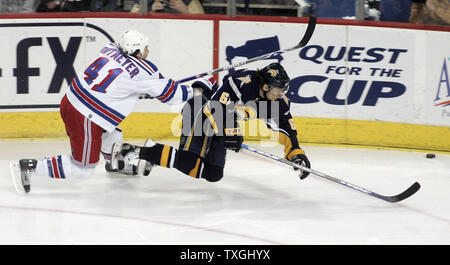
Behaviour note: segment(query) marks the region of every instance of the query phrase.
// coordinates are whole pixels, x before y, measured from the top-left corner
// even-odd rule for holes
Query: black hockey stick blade
[[[301,48],[307,45],[311,38],[314,32],[316,24],[316,17],[314,16],[310,16],[306,31],[305,32],[300,42],[295,46],[278,52],[279,53],[285,52]]]
[[[417,192],[420,188],[421,187],[419,183],[417,182],[413,183],[408,189],[401,193],[397,195],[393,196],[376,196],[386,201],[393,203],[401,201],[411,196]]]
[[[407,190],[397,195],[393,196],[385,196],[366,189],[343,180],[336,178],[315,170],[299,165],[287,160],[263,151],[256,149],[245,144],[242,144],[242,148],[257,154],[271,159],[305,171],[307,171],[316,176],[324,178],[352,189],[383,200],[389,202],[393,203],[401,201],[411,196],[417,192],[420,188],[420,183],[416,182],[410,186]]]
[[[316,17],[311,15],[308,24],[307,29],[302,39],[299,44],[299,47],[303,47],[307,45],[307,44],[311,38],[315,29],[316,23]]]

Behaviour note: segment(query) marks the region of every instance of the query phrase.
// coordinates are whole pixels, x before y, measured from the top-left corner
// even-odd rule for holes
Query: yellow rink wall
[[[298,129],[300,144],[319,144],[426,150],[450,153],[450,71],[450,28],[443,26],[413,25],[404,23],[362,22],[343,20],[330,20],[319,18],[315,31],[307,46],[298,51],[282,53],[282,62],[292,80],[290,99],[292,103],[305,105],[291,105],[291,111]],[[151,37],[151,51],[149,60],[156,63],[164,76],[178,80],[206,70],[240,62],[247,52],[263,46],[272,49],[291,47],[306,29],[307,18],[253,17],[228,18],[211,15],[187,16],[159,15],[139,16],[121,13],[78,13],[58,14],[6,14],[1,17],[3,41],[1,55],[2,66],[0,98],[0,139],[67,139],[63,123],[56,108],[68,87],[67,77],[71,69],[80,74],[105,45],[118,39],[124,31],[133,28]],[[142,140],[150,137],[157,140],[178,140],[180,116],[166,104],[150,100],[136,104],[134,113],[128,116],[121,125],[126,140]],[[251,121],[245,123],[247,141],[275,139],[263,122]],[[247,66],[251,69],[259,69],[269,62],[262,60]],[[59,87],[51,80],[60,78],[62,82]],[[59,56],[64,52],[64,68]],[[35,112],[48,109],[52,112]],[[318,116],[327,118],[305,118]]]
[[[386,122],[320,118],[313,118],[295,117],[294,119],[298,130],[300,143],[367,146],[393,148],[427,150],[450,152],[450,127],[433,126]],[[0,113],[0,140],[31,138],[35,139],[66,138],[64,126],[59,113],[55,112],[27,112],[23,113]],[[132,113],[120,125],[124,132],[124,139],[133,140],[150,138],[160,140],[179,140],[181,115],[174,113]],[[246,141],[257,141],[263,139],[271,139],[270,131],[261,121],[254,120],[245,123]]]

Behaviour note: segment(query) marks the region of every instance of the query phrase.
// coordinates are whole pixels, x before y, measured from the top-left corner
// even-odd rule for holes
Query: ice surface
[[[31,194],[21,196],[16,193],[9,172],[9,161],[21,158],[36,158],[68,153],[70,149],[68,141],[1,141],[0,149],[0,244],[245,244],[450,244],[450,155],[438,153],[434,159],[425,158],[426,153],[385,150],[319,146],[304,146],[313,168],[327,174],[384,195],[396,195],[418,180],[422,187],[415,195],[401,202],[392,204],[350,189],[325,179],[311,175],[301,182],[295,172],[287,166],[245,151],[239,153],[229,152],[224,177],[220,182],[211,183],[186,176],[174,169],[154,168],[149,177],[131,177],[112,175],[105,172],[103,158],[96,169],[95,175],[86,180],[73,179],[59,180],[42,177],[32,178]],[[250,145],[277,155],[282,155],[282,146]],[[177,142],[164,142],[176,146]]]

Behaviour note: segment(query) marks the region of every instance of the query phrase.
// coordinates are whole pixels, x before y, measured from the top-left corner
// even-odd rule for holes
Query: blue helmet
[[[283,67],[278,63],[272,63],[267,66],[263,68],[260,70],[262,75],[263,82],[268,84],[270,89],[273,87],[277,87],[281,88],[286,92],[288,89],[290,79],[287,74]]]

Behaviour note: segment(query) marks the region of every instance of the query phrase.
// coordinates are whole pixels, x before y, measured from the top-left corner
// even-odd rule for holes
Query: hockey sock
[[[153,164],[158,165],[164,167],[171,168],[175,167],[177,169],[181,172],[187,175],[195,178],[199,178],[203,170],[204,163],[201,158],[197,155],[188,151],[177,150],[171,146],[159,144],[155,144],[154,146],[150,147],[140,147],[141,149],[139,156],[140,159],[143,159]]]
[[[176,160],[173,166],[181,172],[191,177],[195,178],[199,178],[202,174],[203,168],[204,166],[203,159],[199,156],[191,152],[187,151],[179,150],[176,155]]]
[[[35,174],[39,176],[48,176],[51,178],[60,179],[64,179],[70,177],[86,178],[94,173],[95,167],[85,167],[77,165],[73,163],[71,157],[68,155],[60,155],[54,157],[39,159],[36,167]]]
[[[111,149],[114,143],[119,144],[123,143],[123,134],[120,128],[116,127],[114,131],[108,132],[104,131],[102,135],[102,139],[101,152],[104,158],[107,163],[110,163],[111,155]]]
[[[153,164],[158,165],[163,167],[172,168],[174,164],[177,151],[176,149],[168,145],[156,144],[154,146],[150,147],[140,147],[141,149],[139,156],[140,159],[143,159]]]
[[[59,178],[64,179],[66,178],[65,171],[62,164],[62,157],[61,155],[53,157],[40,159],[39,159],[36,167],[35,174],[39,176],[48,176],[51,178]]]

